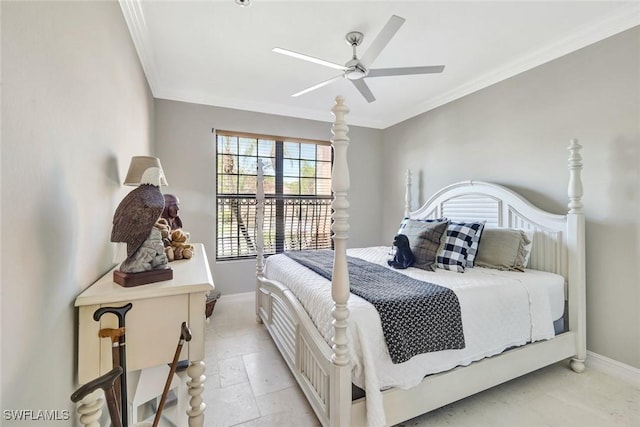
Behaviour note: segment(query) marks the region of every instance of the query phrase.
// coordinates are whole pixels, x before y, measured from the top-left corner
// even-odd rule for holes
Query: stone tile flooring
[[[202,397],[206,404],[205,423],[206,427],[256,426],[281,427],[311,427],[320,425],[265,329],[255,321],[253,293],[222,296],[206,326],[206,348],[207,380]],[[539,427],[543,426],[574,427],[640,426],[640,389],[589,367],[583,374],[574,374],[565,363],[559,363],[405,422],[397,426],[426,427],[454,426],[459,427]]]

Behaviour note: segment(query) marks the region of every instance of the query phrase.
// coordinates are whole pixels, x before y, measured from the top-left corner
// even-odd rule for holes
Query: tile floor
[[[318,422],[263,326],[255,322],[253,294],[239,294],[221,297],[206,327],[207,365],[207,380],[203,397],[206,404],[205,427],[243,426],[294,427],[320,426]],[[573,427],[640,426],[640,389],[590,368],[581,374],[575,374],[562,362],[403,423],[397,426],[427,427],[455,426],[460,427],[537,427],[544,426]]]

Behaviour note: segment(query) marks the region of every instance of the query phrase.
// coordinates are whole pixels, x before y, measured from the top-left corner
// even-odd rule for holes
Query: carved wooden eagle
[[[164,207],[164,197],[160,190],[159,186],[151,184],[142,184],[126,195],[117,208],[114,215],[112,232],[111,237],[111,242],[123,242],[127,244],[127,260],[137,251],[149,236],[156,222],[162,214]]]

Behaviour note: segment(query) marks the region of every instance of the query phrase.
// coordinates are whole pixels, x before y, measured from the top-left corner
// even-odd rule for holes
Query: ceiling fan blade
[[[307,93],[327,85],[335,81],[344,76],[345,75],[341,74],[339,75],[334,77],[303,90],[292,95],[290,96],[295,97],[296,97]]]
[[[363,79],[359,79],[355,80],[350,80],[358,90],[369,103],[370,103],[376,100],[370,89]]]
[[[392,15],[383,28],[373,41],[372,43],[362,57],[361,61],[367,66],[371,65],[406,20],[396,15]]]
[[[272,49],[272,51],[278,53],[293,57],[299,59],[311,62],[328,67],[344,71],[346,71],[348,68],[342,65],[310,56],[306,55],[282,48],[277,47]]]
[[[424,74],[439,73],[443,72],[445,66],[440,65],[438,66],[432,66],[410,67],[392,68],[370,69],[366,77],[377,77],[392,76],[403,75]]]

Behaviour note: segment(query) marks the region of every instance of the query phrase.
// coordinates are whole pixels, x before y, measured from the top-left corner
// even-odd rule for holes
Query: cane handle
[[[124,372],[120,366],[114,368],[110,371],[103,375],[85,384],[75,391],[71,396],[72,402],[78,402],[91,393],[98,389],[102,389],[104,390],[113,387],[115,380]]]
[[[192,334],[186,322],[182,322],[181,329],[181,334],[180,339],[188,342],[192,339]]]
[[[101,307],[95,311],[93,317],[95,321],[99,321],[102,316],[106,313],[111,313],[115,314],[118,318],[119,327],[124,327],[124,321],[126,313],[132,308],[132,303],[129,303],[124,306],[120,307]]]

